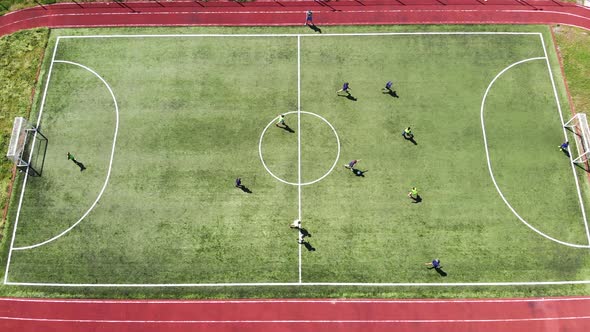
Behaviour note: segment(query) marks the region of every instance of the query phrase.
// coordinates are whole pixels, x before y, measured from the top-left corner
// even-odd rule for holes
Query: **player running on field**
[[[75,159],[74,155],[69,152],[67,152],[67,158],[68,160],[72,160],[79,168],[80,166],[80,171],[84,171],[86,168],[83,163],[80,162]]]
[[[350,95],[349,89],[350,91],[351,89],[348,82],[345,82],[340,90],[336,91],[338,92],[336,93],[345,92],[349,95]]]
[[[385,86],[385,90],[390,91],[391,91],[392,85],[392,81],[388,81]]]
[[[437,258],[435,259],[431,261],[433,262],[429,262],[425,263],[426,266],[430,266],[428,268],[430,269],[435,268],[433,269],[438,269],[442,268],[440,264],[440,260]]]
[[[358,160],[353,160],[349,162],[350,163],[344,165],[345,168],[352,169],[360,160],[360,159]]]
[[[275,126],[280,127],[287,127],[287,126],[285,122],[285,116],[284,114],[280,114],[279,118],[278,116],[278,120],[275,125]]]
[[[419,195],[418,191],[416,187],[413,187],[409,193],[408,192],[408,197],[413,198],[411,199],[417,200],[419,196]]]
[[[402,132],[402,136],[407,139],[412,139],[414,136],[412,132],[410,127],[408,127]]]

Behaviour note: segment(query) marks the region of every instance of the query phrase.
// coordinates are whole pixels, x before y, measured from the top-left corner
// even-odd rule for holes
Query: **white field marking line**
[[[301,51],[300,42],[301,37],[297,35],[297,106],[298,128],[298,197],[298,213],[299,227],[302,227],[302,190],[301,161],[301,82],[300,71],[301,73],[300,55]],[[301,231],[298,231],[298,277],[299,283],[302,283],[302,246],[301,242],[303,238]]]
[[[585,301],[590,301],[590,297],[551,297],[547,298],[518,298],[496,299],[492,298],[488,299],[484,298],[476,299],[448,299],[444,300],[436,299],[288,299],[248,300],[250,299],[242,300],[103,300],[81,299],[52,299],[30,298],[0,298],[0,302],[4,301],[17,302],[48,303],[106,304],[187,304],[191,305],[196,304],[249,304],[272,303],[319,303],[342,304],[410,304],[414,303],[421,304],[477,303],[518,303],[541,302]]]
[[[475,282],[453,283],[372,283],[338,282],[304,282],[300,283],[296,282],[276,283],[212,283],[174,284],[75,284],[53,283],[12,282],[5,283],[6,285],[21,286],[50,287],[85,287],[89,288],[98,287],[111,287],[144,288],[149,287],[153,288],[186,287],[256,287],[267,286],[272,287],[295,286],[348,286],[371,287],[465,287],[488,286],[528,286],[551,285],[583,285],[590,284],[590,280],[582,280],[580,281],[553,281],[509,282]]]
[[[109,166],[104,184],[96,199],[87,211],[81,216],[77,222],[59,234],[45,241],[33,245],[15,248],[12,250],[26,250],[36,248],[51,242],[59,238],[67,233],[77,226],[94,208],[102,196],[108,184],[110,178],[114,156],[117,137],[119,124],[119,111],[117,101],[111,88],[107,82],[97,73],[93,70],[81,64],[69,61],[59,60],[55,60],[54,63],[63,63],[78,66],[92,73],[104,83],[111,95],[115,106],[116,118],[115,130],[114,134]]]
[[[8,276],[9,268],[11,260],[12,252],[14,249],[14,245],[18,223],[22,206],[26,186],[28,178],[28,171],[27,171],[24,178],[23,183],[16,214],[14,227],[9,251],[7,260],[5,274],[3,283],[6,284],[8,281]],[[53,66],[60,39],[57,38],[54,48],[51,61],[47,78],[41,102],[39,113],[37,120],[36,127],[39,127],[44,107],[51,76],[53,70]],[[31,150],[28,161],[29,163],[31,162],[37,133],[35,132],[34,136]]]
[[[590,248],[590,245],[582,245],[565,242],[554,238],[540,231],[531,225],[519,215],[507,200],[500,189],[497,183],[492,169],[488,146],[486,130],[485,131],[484,110],[486,101],[489,91],[499,77],[513,67],[529,61],[540,60],[546,59],[546,57],[537,57],[526,59],[516,62],[505,68],[499,73],[494,78],[490,83],[487,88],[482,99],[480,117],[481,115],[481,123],[483,135],[485,152],[486,154],[487,164],[491,179],[498,193],[504,202],[512,212],[521,222],[540,235],[548,239],[563,245],[579,248]]]
[[[484,298],[466,299],[447,299],[443,300],[439,299],[286,299],[248,300],[250,299],[242,300],[118,300],[64,299],[18,298],[0,298],[0,302],[21,302],[42,303],[46,304],[50,303],[93,304],[186,304],[190,305],[197,304],[244,304],[279,303],[283,304],[288,303],[313,303],[346,304],[410,304],[414,303],[419,304],[438,304],[461,303],[522,303],[539,302],[590,301],[590,297],[550,297],[546,298],[516,298],[498,299],[492,298],[488,299]]]
[[[50,322],[89,323],[104,323],[119,324],[123,323],[148,324],[280,324],[370,324],[388,324],[411,323],[433,323],[437,324],[444,323],[495,323],[518,322],[549,321],[580,320],[585,320],[590,319],[590,316],[575,316],[553,317],[527,318],[483,319],[394,319],[372,320],[130,320],[74,319],[42,318],[20,317],[0,316],[0,320],[27,321]]]
[[[0,26],[0,29],[12,25],[32,20],[55,17],[100,16],[143,15],[193,15],[197,14],[201,15],[205,14],[218,15],[237,14],[235,15],[250,14],[268,14],[270,11],[227,11],[223,12],[215,11],[180,11],[178,12],[128,12],[106,13],[81,13],[59,14],[53,14],[41,15],[11,22],[7,24]],[[570,16],[587,20],[590,20],[590,18],[580,15],[565,12],[553,11],[519,10],[512,10],[508,9],[504,10],[482,11],[478,9],[441,9],[439,10],[360,10],[346,11],[346,13],[351,13],[355,14],[362,13],[446,13],[454,12],[465,13],[473,12],[500,13],[508,12],[509,13],[527,13],[561,15]],[[291,14],[298,13],[301,11],[273,11],[272,14]],[[498,23],[509,24],[515,21],[504,21]],[[293,26],[300,25],[300,22],[287,24]],[[85,27],[100,26],[98,25],[80,25]],[[138,26],[138,24],[131,24],[125,26]],[[162,26],[162,24],[154,24],[151,26]],[[139,24],[143,26],[149,26],[149,24]],[[179,24],[179,26],[187,26],[187,24]],[[116,26],[106,24],[103,26]],[[209,24],[217,26],[220,24]],[[420,22],[411,22],[415,24]],[[253,24],[244,24],[248,26]],[[440,22],[443,23],[450,23],[448,22]]]
[[[124,35],[120,34],[114,35],[93,35],[71,36],[61,36],[58,38],[67,39],[116,38],[172,38],[195,37],[323,37],[346,36],[373,36],[406,35],[537,35],[541,33],[537,32],[372,32],[366,33],[345,33],[311,34],[134,34]]]
[[[287,181],[277,176],[269,169],[264,160],[262,152],[262,141],[266,132],[271,125],[279,118],[277,117],[269,122],[262,132],[259,141],[259,157],[263,166],[269,174],[277,180],[283,183],[295,186],[304,186],[313,184],[322,180],[326,177],[332,172],[336,165],[340,157],[341,149],[339,137],[335,129],[330,122],[321,116],[312,112],[300,111],[293,111],[281,113],[285,115],[299,113],[311,115],[317,117],[326,123],[332,130],[336,138],[337,144],[337,155],[335,160],[331,168],[321,177],[313,181],[302,183],[296,183]]]
[[[549,60],[543,36],[541,34],[540,38],[542,43],[546,61],[547,67],[551,81],[558,112],[562,126],[565,141],[568,141],[568,135],[566,131],[563,117],[559,99],[554,79]],[[574,179],[576,184],[577,192],[584,223],[589,246],[590,248],[590,233],[586,214],[581,191],[577,174],[572,158],[573,154],[572,155],[571,150],[568,145],[568,151],[569,157]]]

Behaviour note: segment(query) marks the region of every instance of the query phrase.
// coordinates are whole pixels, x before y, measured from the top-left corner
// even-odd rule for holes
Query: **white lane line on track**
[[[362,323],[385,324],[414,323],[494,323],[519,322],[550,321],[581,320],[589,320],[590,316],[575,316],[553,317],[525,318],[473,319],[395,319],[373,320],[125,320],[79,319],[41,318],[0,316],[0,320],[26,321],[49,322],[88,323],[108,323],[115,324],[119,323],[150,324],[357,324]]]
[[[119,110],[116,98],[109,84],[97,73],[93,70],[81,64],[69,61],[59,60],[54,60],[54,63],[61,63],[73,65],[80,67],[90,72],[102,81],[110,93],[114,103],[116,116],[116,121],[109,165],[106,177],[103,186],[96,199],[87,211],[80,217],[78,221],[59,234],[45,241],[32,245],[14,248],[11,250],[26,250],[36,248],[56,240],[70,231],[78,225],[96,206],[103,194],[108,184],[110,178],[114,156],[119,125]]]

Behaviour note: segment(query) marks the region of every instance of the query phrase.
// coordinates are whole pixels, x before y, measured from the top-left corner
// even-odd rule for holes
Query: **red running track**
[[[188,301],[133,301],[0,299],[0,328],[4,331],[58,331],[62,332],[75,331],[196,331],[209,330],[218,332],[231,331],[278,331],[337,331],[397,331],[451,331],[455,332],[478,331],[487,332],[510,331],[590,331],[590,297],[576,298],[461,300],[272,300]]]
[[[198,301],[124,301],[0,299],[0,331],[96,331],[197,331],[210,330],[218,332],[233,331],[299,331],[397,331],[451,331],[455,332],[472,331],[490,332],[503,331],[590,331],[590,297],[583,298],[511,299],[479,300],[294,300]],[[319,26],[355,24],[565,24],[590,29],[590,9],[550,0],[353,0],[331,1],[289,0],[285,1],[259,0],[255,2],[240,3],[220,1],[216,2],[155,2],[60,4],[17,11],[0,17],[0,36],[24,29],[38,27],[175,26],[244,25],[304,25],[304,12],[309,9],[314,10],[314,21]]]
[[[67,3],[26,9],[8,14],[0,17],[0,36],[9,33],[23,29],[37,27],[95,27],[118,26],[195,26],[224,25],[228,26],[247,25],[303,25],[305,19],[304,12],[309,9],[314,11],[314,21],[319,26],[353,24],[499,24],[554,24],[559,23],[590,29],[590,9],[570,3],[562,3],[555,0],[351,0],[334,1],[292,0],[281,1],[260,0],[252,2],[211,1],[207,2],[187,1],[165,2],[158,1],[114,3]]]

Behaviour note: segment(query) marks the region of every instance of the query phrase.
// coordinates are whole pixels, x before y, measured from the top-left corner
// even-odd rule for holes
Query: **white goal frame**
[[[9,159],[13,161],[17,168],[22,171],[26,171],[33,176],[41,176],[44,162],[47,144],[43,148],[40,165],[32,165],[37,163],[33,162],[33,157],[35,145],[35,141],[39,140],[47,142],[47,138],[36,127],[31,124],[23,117],[16,117],[13,124],[13,128],[8,150],[6,156]]]
[[[572,156],[572,162],[579,164],[588,162],[588,158],[590,155],[590,129],[587,118],[586,114],[582,113],[577,113],[569,120],[563,126],[571,131],[572,131],[576,138],[576,145],[578,153],[576,157]]]

